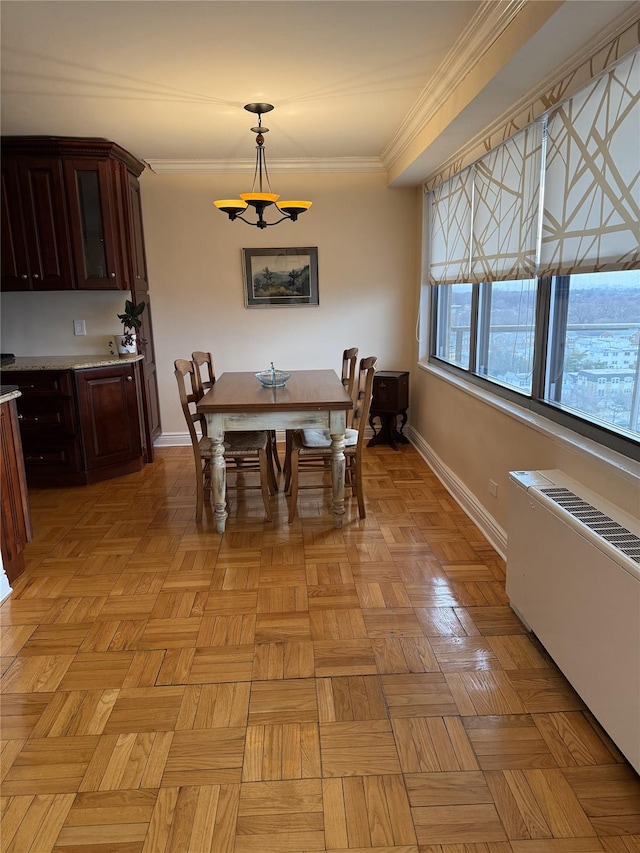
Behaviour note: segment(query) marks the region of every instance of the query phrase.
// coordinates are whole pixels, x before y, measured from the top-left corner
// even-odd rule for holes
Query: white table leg
[[[218,414],[207,415],[207,424],[208,434],[212,441],[213,445],[212,476],[212,489],[214,501],[214,519],[217,533],[224,533],[228,514],[226,510],[226,467],[224,455],[224,432],[222,426],[222,419]]]
[[[334,517],[334,528],[341,528],[343,523],[343,517],[345,513],[344,503],[345,473],[344,439],[345,435],[345,412],[332,412],[330,416],[332,487],[332,503],[331,510]]]

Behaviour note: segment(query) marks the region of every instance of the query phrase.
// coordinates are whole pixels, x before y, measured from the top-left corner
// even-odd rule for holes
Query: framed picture
[[[243,263],[246,307],[284,307],[319,304],[318,285],[318,268],[317,247],[267,248],[243,248]]]

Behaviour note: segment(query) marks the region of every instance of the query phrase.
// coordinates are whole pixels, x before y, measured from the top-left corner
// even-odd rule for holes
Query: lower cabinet
[[[38,487],[82,485],[138,471],[143,467],[141,406],[140,401],[140,374],[139,363],[66,371],[17,371],[11,373],[11,381],[18,385],[22,395],[18,400],[18,410],[28,485]]]
[[[0,404],[0,477],[1,499],[1,545],[2,561],[9,582],[13,582],[24,570],[24,547],[32,538],[31,521],[17,412],[15,398]]]
[[[132,365],[124,370],[120,367],[89,369],[76,372],[76,389],[85,466],[88,471],[96,471],[128,464],[133,460],[140,459],[142,452],[140,421],[138,375]]]

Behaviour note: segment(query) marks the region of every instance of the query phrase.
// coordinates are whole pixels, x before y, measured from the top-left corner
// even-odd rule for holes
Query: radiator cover
[[[506,590],[512,607],[538,638],[588,707],[634,768],[640,773],[640,561],[638,522],[558,471],[510,472],[509,513]]]

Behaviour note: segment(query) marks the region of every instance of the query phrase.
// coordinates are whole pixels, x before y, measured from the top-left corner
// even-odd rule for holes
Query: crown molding
[[[497,3],[492,0],[484,0],[483,4],[456,41],[437,70],[432,81],[424,89],[390,141],[382,151],[381,158],[388,170],[413,141],[424,127],[451,96],[451,92],[462,78],[466,77],[513,21],[530,0],[507,0]]]
[[[566,86],[566,81],[571,79],[583,65],[588,64],[596,77],[600,70],[593,61],[600,51],[606,51],[605,68],[638,47],[639,36],[637,30],[640,25],[640,3],[636,2],[627,12],[613,21],[584,46],[553,69],[532,87],[518,100],[479,133],[474,136],[450,156],[433,172],[423,180],[425,191],[441,181],[451,168],[455,167],[455,171],[474,162],[495,145],[488,140],[504,141],[531,121],[538,120],[553,107],[556,99],[550,94],[555,90],[555,94],[562,99],[574,95],[574,89]],[[631,35],[620,56],[610,48],[614,40]],[[578,88],[587,83],[581,82]]]
[[[380,157],[339,157],[335,158],[277,159],[269,161],[269,173],[320,173],[331,172],[358,173],[369,172],[385,173],[386,169]],[[255,169],[255,159],[249,160],[183,160],[161,159],[144,159],[143,162],[154,172],[159,174],[174,173],[253,173]]]

